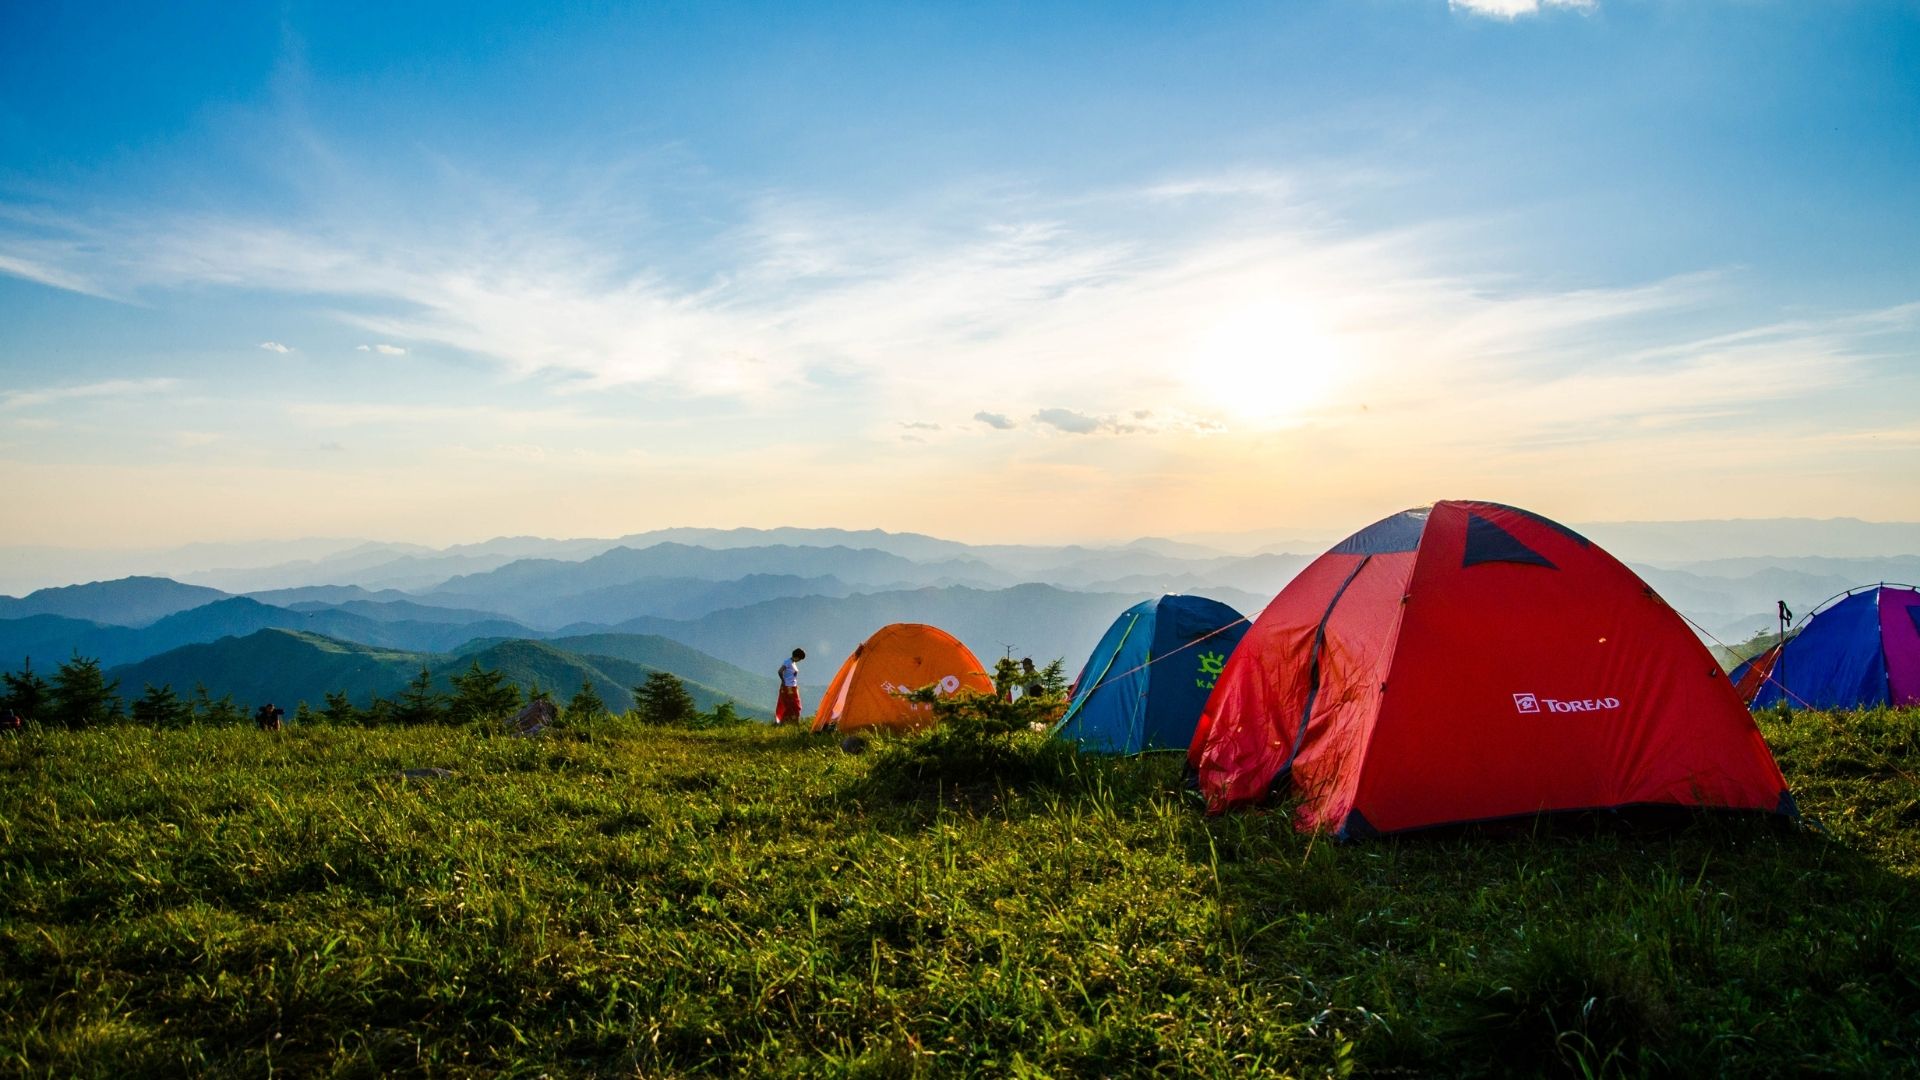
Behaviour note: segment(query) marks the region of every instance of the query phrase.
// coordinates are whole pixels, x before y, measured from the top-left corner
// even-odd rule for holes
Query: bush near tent
[[[1781,647],[1773,648],[1737,668],[1732,677],[1743,690],[1751,688],[1742,698],[1756,710],[1782,704],[1796,708],[1849,709],[1920,704],[1920,589],[1884,583],[1852,590],[1822,604],[1804,618],[1796,634]]]
[[[905,695],[928,686],[947,696],[965,690],[992,693],[995,685],[976,656],[964,645],[941,629],[923,624],[897,623],[881,628],[860,645],[842,664],[822,696],[811,731],[836,730],[844,734],[859,731],[912,731],[935,724],[935,715],[930,703],[910,701]]]
[[[1204,597],[1171,594],[1130,607],[1111,625],[1084,665],[1067,709],[1052,731],[1056,736],[1076,742],[1083,751],[1133,754],[1151,750],[1187,750],[1211,689],[1247,628],[1246,618],[1230,606]]]
[[[1212,812],[1257,801],[1282,788],[1297,796],[1296,827],[1350,837],[1564,810],[1614,809],[1640,805],[1723,808],[1794,813],[1781,773],[1726,676],[1674,611],[1623,564],[1574,531],[1531,512],[1493,503],[1449,501],[1387,517],[1331,549],[1282,590],[1248,631],[1210,698],[1188,756]]]

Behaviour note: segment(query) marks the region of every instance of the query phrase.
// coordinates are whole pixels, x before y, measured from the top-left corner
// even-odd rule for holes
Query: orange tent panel
[[[870,728],[906,732],[930,726],[935,720],[930,705],[905,701],[899,694],[935,685],[946,695],[965,689],[993,693],[995,685],[976,656],[954,637],[937,628],[921,624],[900,623],[883,627],[854,650],[837,672],[821,699],[811,730],[818,732],[831,728],[844,732]]]

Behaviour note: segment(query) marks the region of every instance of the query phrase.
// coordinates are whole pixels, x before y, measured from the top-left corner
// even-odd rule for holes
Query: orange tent
[[[991,693],[996,689],[978,658],[958,640],[938,628],[921,624],[899,623],[883,627],[855,649],[839,669],[823,695],[811,731],[818,732],[832,728],[845,732],[868,728],[907,732],[931,725],[934,720],[930,705],[905,701],[899,694],[937,684],[943,694],[955,694],[963,688]]]

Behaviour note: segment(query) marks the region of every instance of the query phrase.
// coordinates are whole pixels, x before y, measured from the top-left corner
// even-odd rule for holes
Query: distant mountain
[[[136,632],[129,629],[55,615],[33,615],[18,619],[0,620],[0,672],[18,672],[28,667],[50,677],[56,668],[76,654],[97,659],[102,655],[103,645],[110,649],[125,635]]]
[[[1651,522],[1616,522],[1574,523],[1574,527],[1622,559],[1660,564],[1747,557],[1781,558],[1811,556],[1848,559],[1920,554],[1920,522],[1870,522],[1852,518],[1780,518]]]
[[[244,636],[185,646],[109,670],[110,677],[119,679],[122,697],[135,698],[149,685],[168,685],[184,696],[202,684],[216,697],[231,694],[241,705],[250,706],[272,701],[291,711],[299,700],[319,705],[329,691],[346,691],[356,704],[365,705],[371,695],[391,696],[433,658],[406,651],[383,649],[335,640],[320,635],[281,629],[266,629]]]
[[[170,685],[183,695],[202,684],[216,697],[229,694],[246,706],[272,701],[291,711],[299,700],[318,706],[329,691],[343,691],[362,707],[374,695],[392,698],[425,666],[442,692],[451,691],[450,677],[468,670],[473,663],[499,671],[524,690],[537,685],[550,691],[562,703],[589,679],[608,706],[618,711],[632,707],[631,689],[658,669],[618,658],[583,655],[524,640],[498,642],[476,652],[451,655],[380,649],[297,631],[268,629],[247,636],[188,646],[109,670],[109,677],[120,679],[122,696],[136,696],[148,685]],[[764,694],[753,700],[739,700],[691,679],[683,679],[699,708],[708,709],[727,699],[744,715],[765,720],[769,715]]]
[[[37,590],[22,598],[0,597],[0,619],[17,619],[35,615],[54,615],[119,626],[143,626],[169,615],[226,598],[225,592],[157,577],[128,577],[115,580]]]
[[[410,594],[395,590],[369,590],[357,585],[313,585],[252,591],[243,594],[262,603],[291,608],[304,603],[313,603],[325,605],[337,605],[355,601],[386,601],[411,599]]]
[[[280,605],[297,612],[319,612],[334,611],[382,623],[416,622],[420,623],[465,625],[483,623],[499,624],[503,621],[499,612],[424,604],[407,599],[352,600],[336,603],[302,602]],[[379,596],[400,596],[405,594],[382,592]]]
[[[573,594],[535,597],[487,598],[508,615],[535,626],[554,627],[585,622],[609,624],[647,615],[675,618],[695,618],[715,611],[782,597],[815,595],[844,596],[859,590],[835,577],[754,574],[732,581],[715,581],[693,578],[648,578]]]
[[[612,627],[613,631],[662,635],[741,667],[772,671],[794,646],[809,652],[808,682],[816,692],[853,648],[881,626],[894,622],[931,623],[957,636],[988,665],[1010,647],[1014,656],[1030,656],[1040,663],[1062,656],[1071,670],[1083,662],[1109,624],[1127,607],[1153,594],[1080,593],[1044,585],[1024,585],[998,590],[952,587],[860,594],[842,598],[806,597],[777,599],[688,620],[641,618]]]
[[[426,595],[440,601],[462,601],[499,610],[522,610],[555,597],[581,595],[591,591],[653,579],[683,578],[722,582],[757,575],[828,577],[857,585],[880,586],[916,585],[956,579],[996,585],[1000,576],[984,564],[954,562],[920,563],[871,549],[781,546],[716,550],[664,542],[647,548],[617,548],[581,562],[540,559],[520,560],[486,573],[456,577],[428,591]]]
[[[549,639],[543,643],[551,648],[587,656],[611,657],[653,669],[670,671],[686,680],[698,683],[743,702],[764,704],[772,701],[777,691],[778,680],[772,673],[758,675],[666,637],[641,634],[590,634]]]
[[[1745,578],[1769,571],[1787,571],[1831,581],[1847,581],[1855,585],[1895,582],[1920,584],[1920,553],[1864,558],[1839,558],[1815,556],[1764,557],[1754,556],[1713,559],[1674,564],[1664,568],[1709,577]]]
[[[107,666],[132,662],[190,644],[211,642],[224,637],[243,636],[268,628],[300,630],[383,649],[444,651],[476,637],[536,637],[542,635],[517,622],[492,616],[464,622],[405,620],[380,621],[334,608],[297,611],[265,604],[247,597],[228,597],[174,614],[142,627],[104,626],[95,623],[49,616],[0,621],[0,662],[16,664],[19,657],[36,656],[57,663],[77,654],[98,659]]]

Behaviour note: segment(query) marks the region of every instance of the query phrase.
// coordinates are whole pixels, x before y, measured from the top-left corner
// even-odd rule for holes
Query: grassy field
[[[1083,761],[1020,783],[911,792],[894,753],[845,754],[833,743],[788,730],[653,731],[620,721],[528,741],[463,729],[111,730],[0,739],[0,1073],[25,1075],[726,1074],[803,1075],[1878,1074],[1920,1069],[1920,713],[1884,712],[1763,721],[1804,809],[1824,832],[1713,818],[1667,834],[1567,829],[1458,834],[1339,846],[1293,834],[1273,813],[1203,818],[1169,761]],[[444,779],[401,780],[415,766],[452,769]]]

